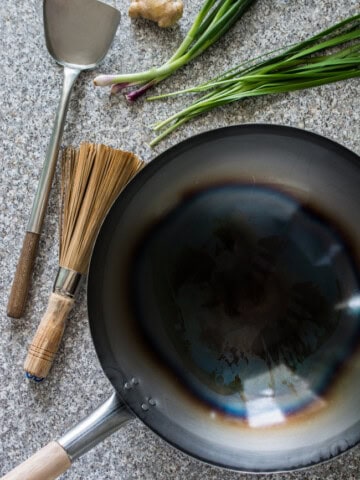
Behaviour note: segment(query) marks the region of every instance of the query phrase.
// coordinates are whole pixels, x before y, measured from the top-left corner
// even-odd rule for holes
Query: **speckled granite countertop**
[[[44,228],[26,315],[22,320],[10,320],[5,313],[8,293],[51,129],[62,79],[61,70],[48,55],[44,43],[40,0],[2,0],[0,4],[1,71],[0,101],[1,109],[0,151],[1,174],[0,233],[1,274],[0,279],[1,308],[0,337],[0,473],[4,473],[52,439],[56,438],[108,396],[112,388],[103,374],[93,348],[88,328],[84,286],[71,317],[61,349],[48,381],[39,385],[28,383],[21,374],[25,348],[44,310],[57,267],[57,236],[59,179],[57,175]],[[252,100],[213,112],[181,128],[153,151],[147,146],[152,134],[148,126],[153,120],[163,118],[187,100],[148,104],[142,101],[130,108],[121,98],[109,101],[107,89],[94,89],[92,82],[94,73],[82,74],[71,101],[62,144],[76,144],[85,139],[132,150],[148,162],[160,151],[191,135],[215,127],[248,122],[276,123],[305,128],[336,140],[360,154],[360,105],[359,84],[356,80],[304,92]],[[236,61],[301,39],[358,10],[359,0],[261,0],[227,36],[200,59],[184,69],[160,87],[158,91],[190,85],[226,68]],[[218,470],[202,464],[174,450],[158,438],[136,420],[108,439],[74,464],[63,479],[112,480],[144,479],[215,480],[246,480],[251,476]],[[102,72],[139,70],[159,63],[167,58],[182,38],[202,1],[185,1],[185,14],[179,25],[169,30],[161,30],[147,22],[131,22],[127,16],[128,0],[108,0],[122,12],[121,24],[111,51],[101,67]],[[280,474],[266,479],[301,479],[354,480],[360,478],[360,447],[322,466],[294,474]]]

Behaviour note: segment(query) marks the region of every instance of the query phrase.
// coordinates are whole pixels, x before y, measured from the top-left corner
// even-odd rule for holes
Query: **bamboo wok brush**
[[[39,325],[28,351],[24,366],[27,377],[39,382],[46,377],[50,369],[64,332],[66,319],[74,303],[76,294],[81,278],[87,271],[93,245],[103,219],[115,199],[123,188],[135,174],[141,169],[144,163],[133,154],[129,152],[113,149],[104,145],[97,145],[83,142],[78,150],[70,147],[65,149],[62,160],[61,212],[60,225],[60,245],[59,268],[47,309]]]

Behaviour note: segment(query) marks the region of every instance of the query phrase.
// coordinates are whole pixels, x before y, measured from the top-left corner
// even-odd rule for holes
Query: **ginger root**
[[[176,23],[181,17],[183,13],[183,4],[182,0],[132,0],[129,10],[129,14],[131,18],[142,17],[157,22],[159,27],[169,27]]]

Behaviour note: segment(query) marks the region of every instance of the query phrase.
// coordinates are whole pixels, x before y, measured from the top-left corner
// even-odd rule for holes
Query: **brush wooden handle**
[[[52,441],[47,445],[3,477],[1,480],[51,480],[55,479],[67,470],[71,466],[71,462],[65,450],[56,442]]]
[[[57,293],[52,293],[50,297],[47,309],[40,323],[35,335],[29,348],[27,357],[25,361],[24,368],[27,373],[39,379],[45,378],[47,376],[59,347],[65,327],[67,317],[74,303],[74,299],[62,295]]]
[[[20,318],[24,313],[27,298],[30,285],[31,276],[38,246],[40,234],[32,232],[26,232],[22,247],[13,282],[7,308],[7,315],[14,318]]]

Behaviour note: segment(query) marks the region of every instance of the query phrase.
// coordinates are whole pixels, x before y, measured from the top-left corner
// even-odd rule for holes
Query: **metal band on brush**
[[[81,274],[73,270],[64,267],[60,267],[57,274],[54,284],[53,289],[54,292],[73,298],[76,294],[79,288],[81,282],[82,276]]]

